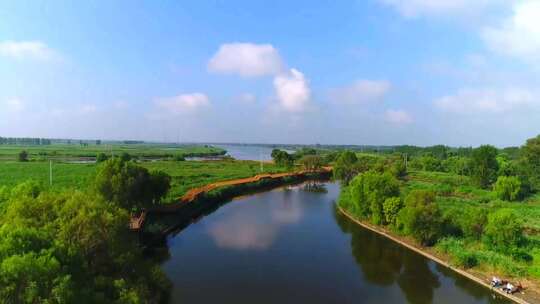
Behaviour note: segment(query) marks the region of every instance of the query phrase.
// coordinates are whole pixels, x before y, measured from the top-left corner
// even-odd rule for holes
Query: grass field
[[[221,161],[168,161],[140,162],[139,164],[151,170],[161,170],[172,176],[172,187],[166,201],[171,201],[184,194],[189,189],[217,181],[249,177],[260,173],[260,163],[253,161],[236,161],[225,160]],[[0,163],[0,186],[12,186],[28,180],[34,180],[47,185],[49,184],[49,162],[21,162],[5,161]],[[58,163],[53,163],[53,189],[72,188],[77,188],[81,189],[86,187],[95,174],[97,166],[96,164]],[[285,170],[270,164],[264,164],[264,172],[269,173],[282,172]]]
[[[164,144],[127,144],[123,145],[119,144],[112,144],[91,145],[85,146],[78,144],[29,145],[0,145],[0,160],[15,160],[19,152],[24,150],[28,152],[31,159],[44,160],[52,158],[75,158],[96,157],[97,154],[102,153],[109,155],[114,154],[118,155],[124,152],[136,157],[155,158],[166,157],[170,157],[178,155],[186,157],[191,156],[203,156],[216,155],[226,153],[223,149],[215,147],[203,145],[186,145]]]

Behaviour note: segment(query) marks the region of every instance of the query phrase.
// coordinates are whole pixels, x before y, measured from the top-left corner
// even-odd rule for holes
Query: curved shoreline
[[[455,267],[435,256],[423,250],[396,237],[377,227],[361,221],[355,218],[341,207],[336,206],[340,213],[356,224],[361,226],[367,229],[391,240],[423,256],[449,269],[470,279],[483,286],[516,303],[523,304],[533,304],[525,300],[504,292],[497,288],[493,288],[490,284],[466,271]]]
[[[202,208],[206,208],[205,201],[210,204],[214,201],[233,198],[233,197],[244,194],[240,189],[240,193],[236,193],[236,188],[248,187],[247,192],[251,191],[250,186],[265,188],[272,185],[277,186],[289,183],[288,179],[301,180],[316,176],[324,176],[329,174],[333,171],[329,166],[317,171],[302,171],[271,174],[261,174],[246,178],[223,181],[208,184],[204,186],[191,189],[180,198],[178,203],[163,206],[159,206],[143,211],[139,216],[131,218],[129,226],[131,231],[139,232],[143,230],[146,220],[150,214],[174,214],[186,209],[190,206],[196,209]],[[215,190],[224,189],[228,188],[234,193],[225,194],[215,198],[206,197]],[[196,204],[201,206],[194,206]]]

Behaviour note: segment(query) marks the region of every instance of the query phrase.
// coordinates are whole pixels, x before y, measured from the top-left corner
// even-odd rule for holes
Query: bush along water
[[[463,268],[476,268],[488,273],[509,277],[525,277],[540,278],[540,242],[526,235],[523,220],[509,202],[523,198],[522,183],[518,177],[497,176],[496,151],[489,147],[482,147],[472,154],[472,161],[477,164],[469,166],[467,170],[479,170],[478,174],[469,180],[467,176],[458,176],[441,173],[423,172],[421,176],[416,172],[413,177],[394,173],[399,157],[387,157],[385,161],[374,162],[367,164],[358,164],[352,156],[347,156],[351,167],[356,169],[356,174],[351,178],[344,173],[341,177],[343,182],[338,205],[348,213],[360,220],[384,227],[398,235],[414,238],[420,245],[434,248],[439,253],[448,256],[450,263]],[[461,167],[466,163],[453,159],[453,165],[459,166],[458,171],[467,171]],[[429,167],[438,168],[432,158],[424,160]],[[471,187],[470,192],[462,192],[467,187]],[[342,168],[340,172],[351,172]],[[476,201],[468,197],[477,197]],[[494,201],[498,198],[505,201]]]

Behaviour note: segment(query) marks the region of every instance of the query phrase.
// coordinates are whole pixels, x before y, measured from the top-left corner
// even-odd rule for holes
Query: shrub
[[[383,204],[383,208],[384,218],[386,223],[391,225],[395,225],[397,217],[397,216],[399,212],[403,206],[403,204],[400,197],[392,197],[386,199]]]
[[[424,245],[430,246],[434,244],[441,235],[443,230],[443,219],[440,211],[438,207],[434,202],[435,196],[434,192],[423,190],[412,190],[407,196],[405,200],[405,207],[399,212],[398,219],[398,225],[403,231],[405,233],[412,236]]]
[[[351,193],[351,198],[361,216],[370,218],[374,224],[384,224],[383,204],[387,198],[399,196],[399,185],[396,179],[389,173],[381,173],[372,171],[368,171],[359,175],[352,180],[350,189]]]
[[[512,201],[518,200],[521,196],[521,190],[522,186],[520,181],[518,177],[512,176],[499,176],[494,186],[494,190],[498,198],[503,200]]]
[[[183,155],[182,154],[178,154],[174,156],[173,159],[175,161],[185,161],[185,159]]]
[[[523,229],[521,220],[519,220],[514,212],[509,209],[500,209],[488,215],[487,225],[484,230],[484,243],[490,248],[498,250],[507,253],[511,252],[523,242]]]
[[[487,222],[487,211],[484,209],[478,209],[471,209],[462,217],[461,224],[461,229],[465,237],[471,238],[476,240],[480,239],[483,233],[485,226]]]
[[[100,163],[105,161],[109,158],[105,153],[101,152],[102,153],[97,154],[96,159],[96,163]]]
[[[20,162],[27,162],[29,160],[28,157],[29,155],[27,151],[23,150],[24,151],[19,152],[17,160]]]

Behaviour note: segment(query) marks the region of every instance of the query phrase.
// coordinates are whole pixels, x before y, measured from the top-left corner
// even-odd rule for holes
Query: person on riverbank
[[[498,287],[502,285],[502,282],[500,278],[494,276],[491,281],[491,286],[494,287]]]

